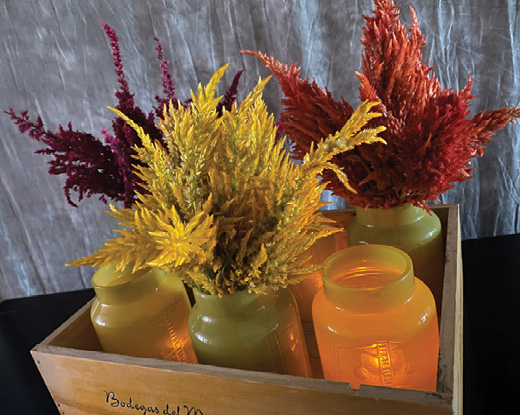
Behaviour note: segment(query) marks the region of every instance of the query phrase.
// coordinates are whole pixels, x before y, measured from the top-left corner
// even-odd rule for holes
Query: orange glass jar
[[[435,391],[439,342],[439,332],[434,297],[426,285],[413,274],[412,261],[406,253],[393,247],[381,245],[362,245],[346,248],[331,256],[325,263],[322,271],[323,289],[315,297],[313,304],[313,321],[324,375],[325,379],[350,383],[353,388],[358,388],[362,384],[429,391]]]
[[[145,357],[193,363],[197,362],[188,331],[188,318],[191,308],[187,294],[181,279],[154,268],[143,269],[137,272],[131,272],[131,265],[122,271],[115,271],[115,266],[106,266],[99,269],[92,277],[92,284],[96,294],[91,310],[91,320],[97,335],[105,352],[138,357]]]

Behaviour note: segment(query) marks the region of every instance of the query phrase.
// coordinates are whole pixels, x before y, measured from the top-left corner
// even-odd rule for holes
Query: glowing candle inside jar
[[[356,388],[364,384],[422,390],[435,391],[439,340],[437,317],[433,295],[423,282],[413,276],[413,267],[409,256],[396,248],[379,245],[363,245],[345,249],[331,256],[325,263],[322,272],[324,289],[317,294],[313,303],[313,320],[325,379],[347,382]]]

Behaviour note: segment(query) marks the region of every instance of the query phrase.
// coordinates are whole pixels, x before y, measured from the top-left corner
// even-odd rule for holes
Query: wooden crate
[[[462,268],[458,205],[440,205],[434,209],[441,220],[446,250],[440,333],[437,392],[433,393],[362,385],[357,391],[345,383],[200,365],[115,355],[102,352],[89,318],[90,301],[30,352],[61,414],[70,415],[162,414],[167,415],[296,414],[306,415],[327,414],[366,415],[421,414],[462,414]],[[353,211],[330,211],[326,213],[346,226],[353,216]],[[307,330],[309,349],[315,360],[317,351],[313,331]]]

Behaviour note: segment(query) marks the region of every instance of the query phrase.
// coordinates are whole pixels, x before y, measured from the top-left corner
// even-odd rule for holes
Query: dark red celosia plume
[[[134,200],[135,196],[135,191],[140,189],[139,180],[133,171],[132,164],[135,162],[133,157],[135,153],[134,146],[139,145],[141,141],[134,129],[127,125],[121,118],[117,117],[112,121],[112,128],[115,135],[108,135],[104,127],[102,132],[105,141],[110,147],[115,156],[115,160],[118,167],[119,174],[124,186],[124,193],[119,195],[117,200],[123,200],[126,207],[130,207]],[[135,105],[134,98],[134,94],[131,94],[126,80],[124,74],[118,38],[115,31],[106,24],[102,23],[104,29],[110,41],[112,49],[112,57],[120,88],[115,94],[118,101],[116,108],[122,112],[144,129],[145,132],[154,140],[162,140],[162,133],[155,125],[155,118],[152,111],[147,116],[140,108]],[[164,85],[165,90],[170,85]]]
[[[115,202],[124,202],[125,207],[130,207],[136,198],[135,191],[141,190],[139,177],[134,173],[133,163],[136,164],[134,146],[140,145],[141,141],[133,129],[117,116],[112,123],[113,135],[107,133],[106,128],[102,129],[104,143],[90,134],[73,130],[69,122],[67,130],[60,125],[57,133],[45,129],[40,115],[35,122],[31,121],[26,110],[17,115],[12,108],[8,113],[22,133],[26,133],[35,140],[44,143],[47,147],[36,152],[54,157],[50,162],[49,174],[66,174],[67,178],[64,187],[64,192],[67,200],[71,205],[76,206],[71,197],[71,192],[76,192],[78,201],[93,195],[99,195],[99,199],[105,202],[109,199]],[[164,97],[155,96],[158,106],[146,115],[135,103],[134,96],[130,91],[124,74],[118,38],[115,31],[107,25],[102,23],[104,29],[110,41],[112,49],[112,57],[120,89],[115,94],[118,101],[116,108],[138,124],[154,140],[163,140],[162,132],[156,127],[155,117],[162,117],[164,106],[172,100],[174,107],[180,104],[176,101],[173,81],[169,71],[169,62],[164,60],[161,42],[156,37],[158,58],[161,68]],[[221,115],[223,107],[229,109],[236,98],[239,79],[242,71],[238,71],[230,87],[216,109]],[[181,104],[189,107],[189,100]]]
[[[8,113],[18,126],[20,133],[26,133],[35,140],[44,143],[47,147],[35,152],[41,154],[53,155],[54,159],[50,161],[49,173],[53,175],[66,174],[67,178],[64,187],[66,199],[71,205],[76,206],[71,198],[71,191],[77,192],[81,201],[83,196],[89,197],[95,194],[101,194],[100,199],[106,202],[106,199],[121,200],[121,196],[125,194],[124,184],[116,160],[115,155],[110,147],[89,134],[72,130],[70,123],[66,129],[59,125],[59,132],[53,132],[46,130],[40,117],[38,115],[36,122],[30,121],[27,111],[23,111],[17,116],[11,108]]]
[[[324,180],[330,182],[329,187],[336,195],[344,197],[354,206],[387,208],[407,203],[428,208],[425,202],[438,199],[438,195],[453,187],[452,183],[467,180],[472,170],[469,163],[471,158],[483,154],[483,148],[495,132],[520,116],[520,107],[481,112],[468,120],[472,84],[468,77],[468,85],[460,91],[442,89],[431,68],[424,64],[421,52],[425,42],[412,9],[413,26],[409,30],[399,22],[399,9],[389,0],[375,0],[374,17],[365,17],[364,38],[363,73],[356,73],[361,80],[360,99],[381,102],[375,109],[384,115],[371,121],[371,125],[384,125],[388,129],[380,135],[388,142],[361,146],[335,157],[334,162],[343,168],[356,193],[350,192],[330,172],[324,174]],[[245,53],[259,57],[277,78],[285,95],[281,120],[289,136],[296,146],[295,155],[300,158],[310,149],[311,143],[339,130],[352,114],[352,109],[343,98],[338,102],[333,100],[329,91],[321,88],[315,82],[299,78],[299,68],[282,64],[259,52],[245,51]]]

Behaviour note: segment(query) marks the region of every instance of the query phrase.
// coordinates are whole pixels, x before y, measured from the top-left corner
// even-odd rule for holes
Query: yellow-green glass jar
[[[122,271],[115,271],[115,266],[106,266],[99,269],[92,277],[92,284],[96,294],[91,310],[91,319],[96,333],[105,352],[138,357],[145,357],[196,363],[196,358],[189,338],[187,322],[191,306],[181,279],[154,268],[143,269],[132,274],[130,266]]]
[[[347,382],[358,389],[361,384],[430,391],[435,391],[439,343],[439,334],[435,302],[430,290],[422,281],[414,277],[412,262],[407,254],[393,247],[381,245],[363,245],[344,249],[333,255],[323,264],[323,290],[316,294],[313,304],[313,315],[316,338],[325,379]]]
[[[275,292],[268,288],[265,294],[250,293],[246,290],[218,297],[217,295],[206,295],[194,290],[195,302],[189,318],[189,326],[192,343],[199,363],[239,369],[286,374],[307,377],[311,377],[311,368],[297,307],[293,297],[288,289],[281,289]]]
[[[356,206],[356,215],[347,228],[348,246],[367,244],[380,244],[393,246],[405,252],[411,257],[416,275],[430,288],[436,300],[438,311],[441,305],[444,269],[444,241],[442,233],[441,223],[437,215],[432,210],[429,214],[425,209],[408,204],[388,209],[376,208],[363,209]]]

